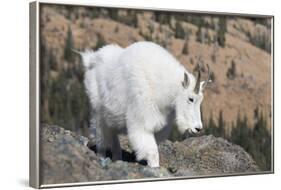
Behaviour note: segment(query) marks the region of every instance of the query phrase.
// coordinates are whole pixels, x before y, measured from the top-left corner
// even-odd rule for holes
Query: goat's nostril
[[[198,132],[202,129],[199,128],[195,128],[197,131]]]

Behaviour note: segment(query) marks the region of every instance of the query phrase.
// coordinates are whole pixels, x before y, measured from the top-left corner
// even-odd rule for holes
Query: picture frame
[[[125,183],[229,176],[265,174],[274,173],[274,15],[261,15],[194,11],[138,7],[129,7],[107,6],[91,4],[74,4],[39,1],[30,3],[30,142],[29,177],[31,186],[35,188],[65,187],[70,186]],[[222,92],[235,99],[240,92],[241,99],[233,102],[225,98],[223,105],[217,105],[215,112],[210,109],[211,105],[203,102],[206,108],[200,113],[209,120],[201,122],[207,125],[209,130],[204,131],[205,138],[195,135],[181,136],[175,131],[160,149],[160,169],[150,168],[148,163],[137,161],[128,140],[121,140],[123,158],[119,161],[112,160],[112,155],[103,157],[98,156],[98,152],[89,146],[90,137],[84,137],[84,130],[88,131],[87,126],[90,122],[91,107],[85,108],[85,104],[90,104],[80,92],[85,93],[83,82],[85,71],[82,66],[83,58],[74,55],[73,51],[79,53],[87,49],[97,50],[107,44],[115,43],[123,48],[139,41],[151,41],[166,49],[181,62],[188,59],[184,64],[186,69],[192,73],[196,70],[196,64],[191,62],[200,62],[200,68],[206,77],[206,65],[210,65],[213,74],[211,79],[221,85],[210,85],[213,95],[209,102],[222,97]],[[187,154],[217,165],[200,173],[208,164],[198,164],[196,169],[184,165],[185,170],[180,170],[180,165],[174,168],[175,161],[165,155],[168,148],[178,156],[182,156],[176,149],[185,146],[194,150],[194,152],[184,152],[183,159],[188,161]],[[90,162],[82,161],[88,166],[83,166],[100,172],[98,178],[95,172],[86,175],[93,175],[88,178],[78,179],[85,174],[79,165],[73,171],[71,166],[76,164],[76,160],[67,161],[66,155],[73,155],[92,160],[100,167],[92,166]],[[76,77],[79,85],[72,88],[75,90],[80,89],[78,94],[68,89],[64,95],[62,88],[70,84],[58,83],[60,75],[65,70],[70,77],[62,78],[62,81]],[[207,149],[201,149],[197,146],[190,145],[203,143],[221,150],[214,155],[230,154],[229,160],[222,156],[223,161],[215,160],[207,160],[213,156]],[[65,171],[70,171],[71,176],[76,176],[64,182],[63,176],[57,176],[55,168],[61,169],[59,164],[65,165]],[[260,134],[266,135],[261,137],[265,145],[270,145],[270,150],[259,147],[265,152],[256,152],[255,145]],[[69,146],[67,150],[71,151],[70,147],[74,147],[80,151],[62,156],[58,155],[67,149],[60,151],[65,145]],[[239,159],[246,160],[244,165],[237,161],[229,161],[236,151]],[[228,65],[225,73],[214,70],[220,64]],[[237,163],[230,173],[222,164]],[[258,56],[260,64],[249,66],[244,66],[248,60],[249,64],[254,64],[254,56]],[[69,94],[75,94],[74,98],[63,103],[60,108],[59,103],[68,98]],[[69,116],[61,115],[62,108],[71,110]],[[62,44],[73,43],[73,39],[76,44],[62,50]],[[83,115],[66,124],[67,121],[81,112]],[[219,132],[220,118],[223,124],[228,127]],[[257,91],[263,88],[266,95],[262,96]],[[52,96],[55,91],[49,91],[53,88],[57,90],[56,99]],[[255,102],[248,101],[249,96],[255,96]],[[250,127],[240,129],[239,122]],[[124,172],[124,176],[116,175],[116,170]],[[254,66],[258,68],[253,73],[247,74]],[[257,160],[251,158],[261,155],[263,159]],[[198,54],[201,50],[213,55]],[[234,90],[227,87],[228,83],[234,85]],[[250,137],[248,142],[242,141],[243,137]],[[50,83],[55,86],[46,87],[44,83]],[[225,106],[234,112],[222,110]],[[221,30],[225,30],[221,38],[219,34]],[[72,103],[76,97],[81,101]],[[213,121],[216,128],[209,127]],[[58,163],[56,159],[57,154],[59,159],[64,158]],[[237,18],[244,21],[240,23],[236,22]],[[45,7],[47,9],[46,14],[42,15]],[[72,35],[72,27],[77,32]],[[213,23],[216,18],[219,26]],[[144,23],[135,24],[136,20]],[[46,72],[46,65],[51,68]],[[87,157],[86,153],[95,155]],[[62,141],[66,144],[55,144]],[[78,170],[82,173],[71,173]],[[225,23],[228,18],[231,23]],[[65,105],[70,102],[70,108]],[[48,77],[43,79],[47,72]],[[227,83],[220,82],[226,79]],[[225,113],[227,118],[222,119]],[[239,85],[243,81],[249,81]],[[80,126],[78,130],[74,126]],[[124,153],[127,157],[124,161]],[[245,50],[250,47],[249,52]],[[192,163],[197,162],[191,159]],[[53,102],[55,106],[48,102]],[[103,178],[103,174],[108,176]],[[223,152],[224,148],[228,151]],[[49,52],[58,52],[53,54]],[[256,74],[257,78],[252,76]],[[73,126],[68,128],[64,126]]]

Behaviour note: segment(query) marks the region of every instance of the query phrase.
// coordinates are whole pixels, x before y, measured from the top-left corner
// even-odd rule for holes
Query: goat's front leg
[[[128,130],[128,135],[131,146],[132,144],[133,149],[136,153],[136,157],[138,161],[142,160],[143,159],[147,160],[148,165],[151,167],[159,167],[159,156],[157,144],[153,133],[148,132],[138,128],[135,126],[132,130]]]

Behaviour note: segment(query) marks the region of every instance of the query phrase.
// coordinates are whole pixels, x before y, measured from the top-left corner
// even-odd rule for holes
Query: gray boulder
[[[159,144],[160,160],[160,168],[151,168],[142,163],[136,162],[133,151],[130,148],[127,138],[123,136],[120,138],[123,151],[123,160],[113,161],[109,158],[103,158],[99,156],[87,146],[88,142],[87,138],[64,129],[58,126],[44,124],[41,125],[40,140],[40,171],[41,175],[40,177],[42,184],[70,183],[79,182],[100,181],[149,178],[164,178],[176,176],[182,176],[191,177],[203,175],[216,175],[240,173],[247,173],[254,172],[259,170],[257,166],[249,154],[239,146],[230,143],[222,138],[218,138],[211,136],[192,137],[180,142],[172,142],[167,140]]]

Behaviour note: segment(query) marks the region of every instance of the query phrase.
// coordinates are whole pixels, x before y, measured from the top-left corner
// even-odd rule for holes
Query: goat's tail
[[[72,51],[78,54],[82,57],[82,61],[85,69],[89,70],[90,69],[94,67],[96,62],[96,53],[92,50],[90,50],[88,49],[83,52],[81,51],[79,51],[72,49]]]

